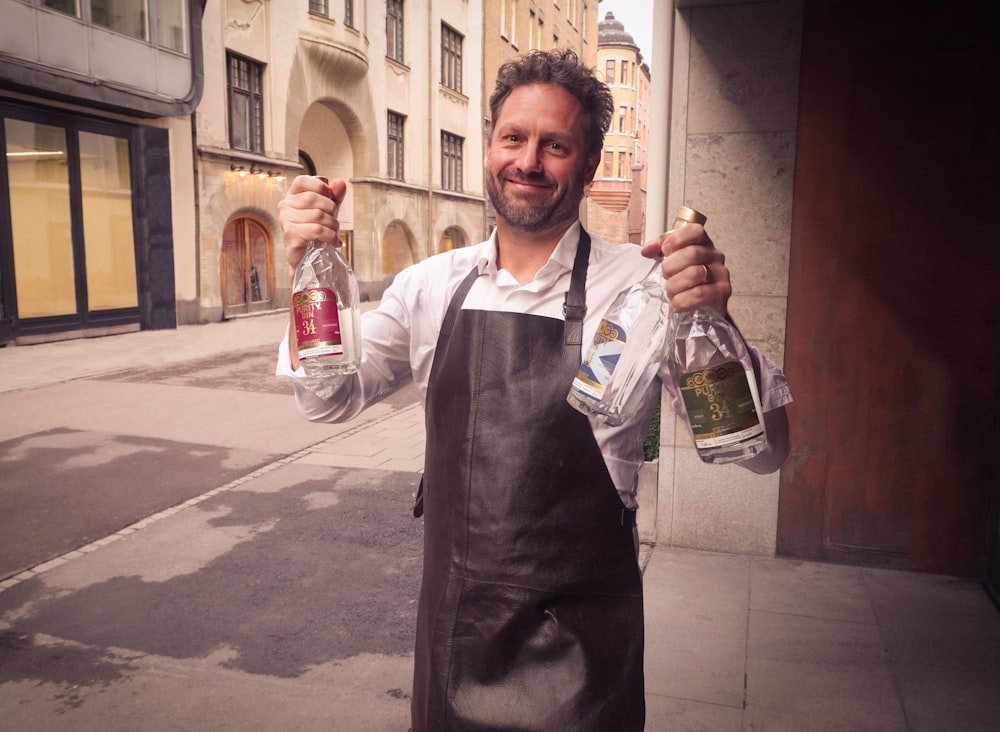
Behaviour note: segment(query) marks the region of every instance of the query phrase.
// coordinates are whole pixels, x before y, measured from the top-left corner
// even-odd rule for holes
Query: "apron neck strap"
[[[570,286],[565,296],[563,311],[565,323],[564,328],[564,345],[575,346],[582,345],[583,321],[587,311],[586,302],[586,278],[588,269],[591,244],[590,235],[580,226],[580,236],[575,257]]]

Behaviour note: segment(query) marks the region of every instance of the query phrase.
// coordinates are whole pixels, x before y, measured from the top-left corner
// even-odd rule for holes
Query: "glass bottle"
[[[568,402],[580,411],[612,426],[621,425],[630,418],[643,399],[663,360],[671,321],[670,307],[660,266],[661,259],[657,258],[646,277],[617,294],[599,325],[593,341],[577,373],[568,396]],[[681,207],[675,219],[672,230],[688,222],[704,224],[707,218],[693,209]],[[661,235],[661,240],[670,233]]]
[[[346,375],[357,371],[361,353],[360,324],[360,300],[358,284],[350,265],[342,255],[340,247],[313,240],[308,244],[306,253],[298,265],[293,278],[292,313],[299,360],[307,375],[315,377]],[[320,177],[324,183],[329,183],[326,178]]]
[[[675,395],[680,392],[679,404],[700,458],[708,463],[724,463],[748,459],[766,447],[763,415],[752,359],[741,335],[734,324],[711,307],[671,313],[658,261],[645,279],[620,293],[606,314],[571,389],[569,403],[611,425],[619,425],[632,416],[665,358],[670,360],[678,383],[664,385]],[[678,214],[673,229],[687,222],[705,224],[706,216],[684,206]]]

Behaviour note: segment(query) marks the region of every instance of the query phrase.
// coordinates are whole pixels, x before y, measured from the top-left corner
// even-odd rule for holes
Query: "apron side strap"
[[[412,511],[414,518],[419,518],[423,515],[424,503],[424,477],[422,474],[418,487]]]

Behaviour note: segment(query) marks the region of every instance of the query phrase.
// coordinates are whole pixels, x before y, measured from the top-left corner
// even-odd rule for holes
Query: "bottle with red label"
[[[339,246],[314,241],[309,243],[306,253],[298,265],[293,278],[291,307],[299,361],[308,376],[317,377],[346,375],[357,371],[361,354],[359,288],[351,266],[343,256]]]

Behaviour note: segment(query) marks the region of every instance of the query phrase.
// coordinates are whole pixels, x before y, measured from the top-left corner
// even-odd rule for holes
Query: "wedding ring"
[[[703,264],[702,266],[704,269],[704,279],[702,284],[709,284],[712,280],[712,276],[711,271],[708,265]]]

